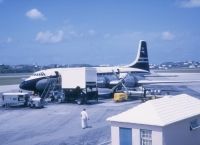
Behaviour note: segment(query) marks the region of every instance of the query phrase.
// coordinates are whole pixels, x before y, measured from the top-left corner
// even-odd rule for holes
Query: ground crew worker
[[[81,123],[82,129],[84,129],[88,127],[87,121],[89,120],[88,113],[87,115],[86,109],[83,109],[83,111],[81,111]]]

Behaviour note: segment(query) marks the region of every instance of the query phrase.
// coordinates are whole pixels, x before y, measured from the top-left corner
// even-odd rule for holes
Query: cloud
[[[13,42],[13,38],[11,37],[6,37],[8,38],[4,38],[3,40],[0,40],[0,44],[8,44]]]
[[[34,8],[35,9],[32,9],[26,12],[26,16],[31,19],[36,20],[45,20],[46,18],[45,17],[38,9]]]
[[[105,33],[103,37],[106,39],[111,37],[112,35],[110,33],[106,33],[106,35]]]
[[[10,43],[14,40],[10,37],[8,37],[6,41],[6,43]]]
[[[189,8],[200,7],[200,0],[185,0],[181,2],[180,5],[181,7],[185,8]]]
[[[58,43],[63,41],[64,39],[64,32],[61,30],[58,31],[54,33],[49,31],[43,32],[39,32],[36,37],[35,40],[41,43]]]
[[[166,32],[162,32],[161,36],[163,40],[173,40],[175,37],[175,35],[168,31],[164,31]]]
[[[69,30],[71,31],[65,31],[66,36],[65,34],[67,40],[68,38],[69,40],[73,38],[79,38],[83,36],[84,34],[78,32],[74,30]]]
[[[88,32],[89,35],[94,36],[96,33],[96,31],[92,29],[91,28]]]

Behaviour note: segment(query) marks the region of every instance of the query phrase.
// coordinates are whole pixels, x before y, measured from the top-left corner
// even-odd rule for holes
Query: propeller
[[[113,74],[117,77],[119,81],[117,85],[115,85],[112,89],[113,94],[120,85],[123,87],[124,91],[127,95],[133,94],[137,94],[140,95],[138,94],[142,95],[140,94],[141,92],[143,97],[145,95],[144,92],[145,92],[146,94],[145,89],[143,85],[140,85],[140,87],[141,91],[137,91],[136,89],[136,91],[129,88],[127,87],[136,88],[138,87],[138,79],[135,74],[127,73],[125,73],[127,74],[122,77],[124,78],[120,78],[119,74],[121,73],[118,73],[117,75],[117,73],[113,71]],[[129,87],[126,81],[125,83],[125,80],[129,75],[131,78],[130,77],[132,85],[129,84]]]
[[[121,84],[123,88],[128,92],[128,90],[124,83],[126,82],[124,81],[127,77],[128,75],[129,77],[129,73],[125,73],[127,74],[122,78],[121,79],[119,75],[120,75],[119,69],[117,74],[115,71],[112,71],[113,73],[119,81],[117,84],[118,85],[116,85],[112,88],[112,92],[114,92]]]

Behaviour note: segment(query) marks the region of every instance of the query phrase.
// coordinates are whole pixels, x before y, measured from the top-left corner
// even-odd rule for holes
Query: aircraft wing
[[[131,72],[138,73],[148,73],[148,71],[136,68],[121,67],[95,67],[97,71],[97,74],[101,74],[112,73],[113,75],[113,72],[127,73]]]
[[[153,74],[149,74],[147,75],[142,75],[145,77],[178,77],[178,75],[161,75]]]
[[[139,79],[138,84],[143,85],[154,84],[169,83],[189,83],[200,82],[200,80],[174,80],[176,81],[170,80],[140,80]]]

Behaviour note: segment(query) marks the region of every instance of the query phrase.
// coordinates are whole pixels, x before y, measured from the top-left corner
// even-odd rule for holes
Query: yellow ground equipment
[[[117,102],[126,101],[128,99],[128,95],[125,93],[114,93],[114,101]]]

